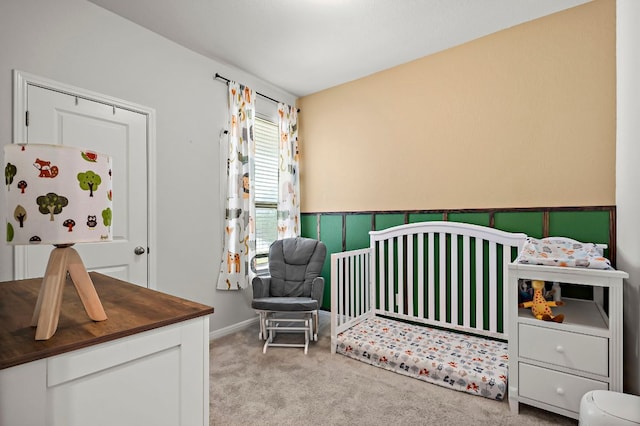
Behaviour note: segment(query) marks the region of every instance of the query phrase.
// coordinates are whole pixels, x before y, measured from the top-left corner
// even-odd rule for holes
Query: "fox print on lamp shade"
[[[112,241],[112,159],[107,155],[68,146],[39,144],[11,144],[4,147],[5,160],[6,242],[11,245],[51,244],[55,246],[50,256],[32,319],[32,326],[37,326],[35,338],[39,340],[49,339],[56,331],[61,305],[64,286],[68,272],[89,317],[96,322],[108,319],[79,254],[71,246],[76,243]]]

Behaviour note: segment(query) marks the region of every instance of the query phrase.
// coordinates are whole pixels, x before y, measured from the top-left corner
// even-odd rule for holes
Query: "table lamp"
[[[59,145],[31,144],[10,144],[4,146],[6,211],[6,242],[11,245],[51,244],[55,246],[50,255],[37,300],[31,325],[36,327],[35,340],[46,340],[52,337],[57,328],[66,276],[68,272],[89,317],[95,321],[104,321],[107,317],[92,281],[78,253],[72,246],[77,243],[112,241],[112,158],[106,155],[83,149]]]

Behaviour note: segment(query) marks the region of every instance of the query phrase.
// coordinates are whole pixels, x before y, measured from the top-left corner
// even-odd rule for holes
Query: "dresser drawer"
[[[519,388],[518,392],[520,396],[528,398],[564,409],[577,413],[579,412],[580,400],[585,393],[594,390],[608,390],[608,385],[607,383],[555,371],[523,363],[519,363]]]
[[[606,377],[609,375],[608,366],[608,339],[606,338],[576,333],[572,333],[524,324],[519,324],[518,356],[527,358],[573,369],[588,372]]]

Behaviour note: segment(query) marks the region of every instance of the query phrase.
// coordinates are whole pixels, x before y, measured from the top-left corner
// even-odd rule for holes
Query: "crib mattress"
[[[453,389],[497,400],[502,400],[506,392],[508,372],[508,343],[429,327],[409,324],[381,317],[372,317],[339,334],[337,338],[337,352],[347,356],[388,370]]]

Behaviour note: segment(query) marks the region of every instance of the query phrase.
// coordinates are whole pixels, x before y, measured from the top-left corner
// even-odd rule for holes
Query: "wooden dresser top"
[[[35,341],[35,327],[30,326],[31,320],[42,281],[42,278],[0,282],[0,369],[6,368],[90,346],[191,319],[212,314],[214,309],[208,306],[145,288],[97,273],[91,271],[90,275],[108,318],[105,322],[94,322],[88,317],[72,282],[67,276],[59,321],[56,333],[49,340]]]

